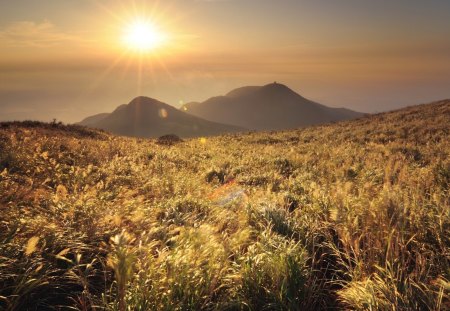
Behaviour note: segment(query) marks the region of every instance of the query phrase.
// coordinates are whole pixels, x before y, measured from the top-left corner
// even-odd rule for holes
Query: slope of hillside
[[[108,113],[101,113],[87,117],[78,123],[78,125],[87,126],[89,127],[90,126],[94,125],[105,118],[111,114]]]
[[[109,114],[103,114],[94,116],[87,118],[78,124],[101,129],[108,131],[114,134],[135,137],[156,137],[168,134],[175,134],[179,136],[186,137],[205,136],[218,135],[223,133],[243,131],[243,128],[221,124],[205,120],[185,113],[171,106],[151,98],[145,97],[137,97],[131,101],[128,105],[121,105],[116,110]]]
[[[254,86],[244,87],[236,89],[223,96],[213,97],[201,103],[196,102],[185,104],[181,109],[193,115],[212,121],[244,127],[256,130],[271,130],[290,129],[312,125],[327,123],[342,120],[353,119],[363,116],[363,114],[346,109],[338,108],[332,108],[321,105],[304,98],[284,85],[277,83],[261,86],[263,87]]]
[[[158,145],[155,140],[120,137],[85,128],[32,122],[0,123],[0,309],[9,310],[231,310],[450,310],[450,195],[450,99],[335,124],[274,133],[230,134],[218,137],[185,140],[174,145]]]

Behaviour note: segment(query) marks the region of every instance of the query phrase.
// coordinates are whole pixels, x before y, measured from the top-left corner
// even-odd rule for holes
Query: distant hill
[[[147,97],[137,97],[131,101],[128,105],[122,105],[117,108],[111,113],[98,114],[85,119],[78,124],[105,130],[118,135],[137,137],[157,137],[168,134],[175,134],[182,137],[209,136],[225,133],[243,131],[243,128],[208,121],[181,111],[169,105],[154,99]]]
[[[77,123],[79,125],[91,127],[96,125],[95,124],[99,122],[111,114],[112,113],[101,113],[91,116],[88,117]],[[127,107],[127,104],[123,104],[119,106],[113,111],[113,113],[119,111],[124,108]]]
[[[88,126],[91,126],[105,118],[110,114],[108,113],[101,113],[91,116],[88,117],[84,119],[80,122],[79,121],[78,125]]]
[[[263,86],[249,86],[236,89],[223,96],[213,97],[201,103],[197,102],[188,103],[181,107],[182,110],[190,114],[212,121],[239,126],[255,130],[277,130],[294,128],[343,120],[347,120],[357,118],[365,114],[342,108],[331,108],[311,101],[301,96],[283,84],[275,83]]]

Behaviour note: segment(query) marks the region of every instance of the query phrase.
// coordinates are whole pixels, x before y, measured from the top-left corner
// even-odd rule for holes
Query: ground
[[[0,124],[0,307],[9,310],[36,310],[73,308],[81,310],[313,310],[327,309],[374,310],[444,310],[450,308],[450,195],[450,101],[442,101],[351,121],[283,132],[234,134],[210,138],[190,139],[167,145],[151,140],[116,137],[104,132],[54,123],[18,122]]]

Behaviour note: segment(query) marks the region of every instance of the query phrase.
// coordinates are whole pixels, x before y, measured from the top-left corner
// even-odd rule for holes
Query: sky
[[[55,119],[68,123],[76,122],[92,114],[108,112],[140,95],[152,97],[177,107],[186,102],[205,100],[212,96],[223,95],[234,88],[247,85],[264,85],[275,81],[285,84],[306,98],[333,107],[344,107],[363,112],[380,112],[450,97],[450,1],[446,0],[224,0],[156,0],[152,1],[124,0],[0,0],[0,121],[32,119],[46,121]],[[141,19],[149,20],[164,37],[164,42],[150,51],[143,52],[134,50],[124,42],[124,35],[130,24]]]

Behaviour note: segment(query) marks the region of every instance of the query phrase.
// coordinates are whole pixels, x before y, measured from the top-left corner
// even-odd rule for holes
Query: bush
[[[178,136],[174,134],[167,134],[169,135],[164,135],[159,137],[156,142],[158,143],[156,144],[170,146],[183,142],[183,140]]]

